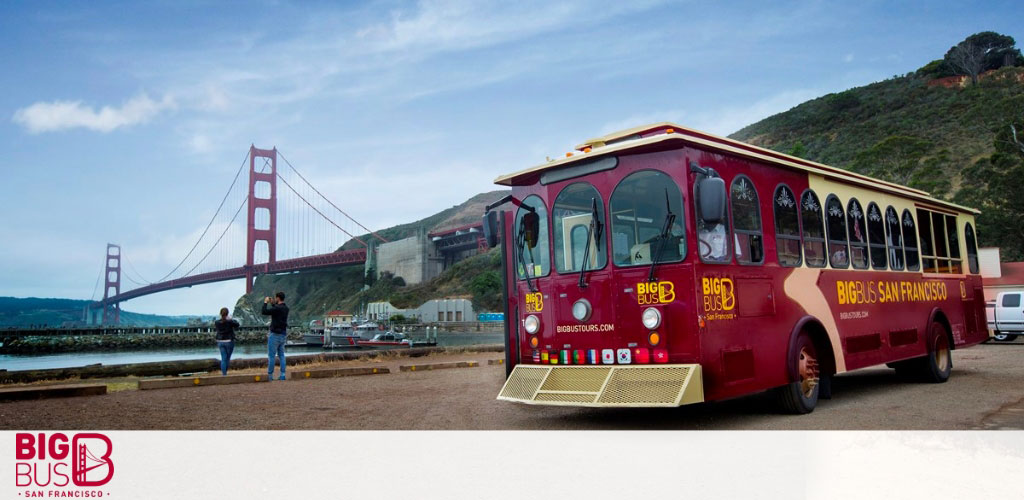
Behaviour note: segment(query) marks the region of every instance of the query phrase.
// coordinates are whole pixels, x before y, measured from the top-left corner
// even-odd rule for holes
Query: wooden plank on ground
[[[138,386],[140,390],[161,389],[201,386],[233,384],[266,382],[268,378],[266,374],[237,374],[239,375],[215,376],[198,376],[155,379],[140,380]]]
[[[107,386],[103,384],[69,385],[25,387],[0,389],[0,401],[43,399],[54,398],[85,396],[102,395],[107,393]]]
[[[400,365],[400,371],[404,372],[415,371],[421,371],[456,368],[467,368],[479,366],[479,363],[475,361],[462,361],[458,362],[452,362],[436,363],[412,365]]]
[[[315,369],[303,370],[294,368],[290,371],[288,376],[295,379],[316,378],[328,378],[363,375],[386,374],[391,372],[387,367],[356,367],[354,368],[320,369]]]
[[[505,360],[503,359],[489,359],[488,361],[488,365],[503,365]]]

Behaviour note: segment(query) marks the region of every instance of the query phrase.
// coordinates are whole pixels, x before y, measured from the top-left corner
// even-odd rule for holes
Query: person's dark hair
[[[275,294],[275,295],[279,300],[284,301],[285,299],[285,293],[281,291],[280,291]]]
[[[226,307],[222,307],[220,310],[220,314],[221,318],[227,318],[229,311]]]

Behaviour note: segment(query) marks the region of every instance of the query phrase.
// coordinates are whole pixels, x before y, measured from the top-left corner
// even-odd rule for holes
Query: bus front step
[[[678,406],[704,401],[700,364],[587,366],[560,366],[519,364],[514,369],[496,399],[529,404],[544,405],[611,407],[637,407]]]

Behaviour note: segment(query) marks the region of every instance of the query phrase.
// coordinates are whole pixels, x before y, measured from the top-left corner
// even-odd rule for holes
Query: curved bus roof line
[[[684,127],[668,122],[662,122],[631,128],[589,140],[577,146],[580,153],[498,177],[494,182],[500,185],[513,185],[518,178],[578,162],[662,142],[677,141],[698,145],[743,157],[798,170],[873,189],[945,207],[959,211],[977,214],[978,210],[935,198],[927,192],[823,164],[802,159],[745,143]]]

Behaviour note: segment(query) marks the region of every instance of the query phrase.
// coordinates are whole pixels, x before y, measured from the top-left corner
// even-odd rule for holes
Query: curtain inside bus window
[[[581,271],[588,241],[587,235],[590,230],[594,212],[593,208],[595,200],[597,205],[597,221],[604,226],[605,221],[603,200],[598,192],[591,184],[584,182],[577,182],[564,187],[556,198],[552,208],[552,215],[555,268],[560,273]],[[591,234],[589,241],[590,249],[587,258],[587,269],[601,269],[607,264],[607,251],[604,243],[605,235]]]
[[[763,240],[759,199],[753,183],[749,178],[743,175],[739,175],[733,181],[730,194],[731,210],[734,229],[734,238],[736,259],[739,264],[762,264],[764,259]]]
[[[933,235],[931,229],[931,217],[930,212],[922,209],[916,209],[917,216],[918,230],[921,255],[922,255],[923,272],[928,273],[938,272],[933,241]]]
[[[867,239],[867,229],[863,209],[857,198],[851,198],[847,206],[848,230],[850,245],[850,259],[854,269],[868,269]]]
[[[949,265],[949,272],[959,274],[962,272],[962,264],[960,247],[958,233],[958,228],[956,222],[956,217],[947,215],[946,218],[946,228],[949,254],[950,258]]]
[[[825,215],[828,243],[828,256],[831,267],[836,268],[847,268],[849,264],[847,238],[846,216],[841,203],[833,193],[826,198]]]
[[[910,271],[915,271],[919,270],[920,266],[917,244],[917,235],[914,220],[909,210],[904,209],[902,213],[902,219],[901,223],[905,249],[906,261],[906,269]]]
[[[521,253],[522,257],[517,260],[517,271],[520,279],[525,279],[527,271],[531,277],[545,276],[550,272],[549,251],[549,237],[547,211],[541,198],[535,195],[531,195],[524,199],[516,215],[515,225],[516,237],[514,243],[517,247],[516,251]],[[523,217],[530,212],[531,207],[537,214],[539,219],[539,228],[537,232],[537,244],[531,249],[527,242],[523,241]]]
[[[887,261],[885,239],[885,230],[883,216],[877,204],[870,202],[867,209],[868,229],[869,251],[872,268],[878,270],[885,270],[887,267]]]
[[[693,199],[695,206],[695,218],[696,222],[698,254],[703,262],[718,263],[726,263],[731,260],[729,236],[728,214],[719,223],[708,223],[704,219],[701,209],[698,189],[695,181],[693,192]]]
[[[945,232],[945,215],[932,212],[932,229],[934,236],[934,241],[937,260],[937,272],[945,273],[949,272],[949,262],[947,248],[947,240]]]
[[[826,263],[825,240],[822,212],[822,208],[818,198],[813,190],[808,189],[801,195],[801,208],[803,248],[806,262],[809,267],[825,267]]]
[[[978,274],[979,270],[978,254],[973,226],[968,222],[965,227],[965,241],[967,249],[967,257],[970,273]]]
[[[659,263],[682,261],[686,254],[686,242],[683,227],[684,215],[681,192],[675,182],[665,173],[653,170],[645,170],[631,174],[621,181],[612,194],[609,205],[610,229],[613,245],[613,262],[619,266],[650,265],[655,252],[660,248]],[[669,206],[675,215],[675,220],[666,239],[661,241],[661,233],[668,215]],[[666,194],[669,200],[666,208]]]
[[[791,189],[783,183],[775,191],[773,201],[775,221],[777,256],[780,265],[794,267],[801,265],[801,247],[797,201]]]
[[[888,206],[885,212],[887,235],[888,256],[890,268],[894,270],[902,270],[904,267],[904,253],[901,223],[896,211],[892,206]]]

